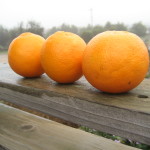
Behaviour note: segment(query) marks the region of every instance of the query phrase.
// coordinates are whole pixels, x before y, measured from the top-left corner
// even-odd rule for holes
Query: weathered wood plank
[[[0,146],[0,150],[9,150],[1,145]]]
[[[128,93],[115,95],[102,93],[90,86],[84,78],[80,80],[73,84],[67,85],[58,84],[50,79],[44,74],[41,78],[27,79],[23,78],[16,74],[6,65],[0,65],[1,70],[0,73],[0,98],[12,103],[46,113],[62,119],[70,121],[78,124],[83,125],[103,131],[131,139],[137,141],[144,142],[142,143],[150,144],[150,91],[149,93],[150,85],[150,79],[145,79],[142,84],[135,89]],[[139,95],[144,95],[148,98],[139,98]]]
[[[0,145],[2,145],[10,149],[11,150],[111,150],[117,150],[115,149],[122,150],[135,150],[137,149],[127,146],[123,145],[119,143],[116,143],[110,140],[87,133],[83,131],[66,126],[52,121],[41,118],[11,107],[5,106],[7,105],[0,104]]]

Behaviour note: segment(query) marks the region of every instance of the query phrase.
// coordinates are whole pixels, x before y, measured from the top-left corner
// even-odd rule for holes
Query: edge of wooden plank
[[[23,93],[17,89],[13,90],[13,89],[3,86],[5,87],[0,87],[0,97],[5,100],[15,104],[35,110],[54,116],[65,120],[92,128],[109,133],[117,135],[147,144],[149,144],[150,140],[150,117],[148,114],[119,108],[110,106],[110,107],[103,105],[86,101],[69,96],[61,95],[53,92],[49,92],[49,94],[46,94],[44,90],[43,90],[40,94],[38,89],[33,89],[31,90],[34,90],[34,94],[30,91],[31,89],[29,88],[23,87],[19,87],[17,88],[22,88],[22,92],[24,88],[24,90],[28,91],[28,93],[23,92]],[[38,95],[34,96],[35,92]]]
[[[73,84],[65,85],[67,84],[59,84],[49,78],[45,75],[43,75],[39,78],[33,78],[35,79],[28,78],[24,78],[18,75],[12,71],[8,65],[8,64],[1,66],[0,78],[1,84],[0,82],[0,86],[8,86],[14,90],[13,88],[17,88],[17,90],[23,90],[16,87],[23,87],[30,88],[30,90],[25,91],[21,91],[24,92],[33,93],[35,96],[34,89],[38,89],[39,91],[37,95],[41,93],[41,91],[46,93],[46,91],[48,95],[49,91],[51,96],[53,92],[58,94],[56,95],[66,95],[74,97],[94,103],[100,104],[101,105],[105,105],[119,108],[126,109],[133,111],[150,114],[150,94],[149,89],[150,85],[150,81],[149,79],[145,79],[139,86],[129,92],[122,94],[108,94],[101,92],[90,85],[85,79],[86,78],[82,78]],[[143,94],[146,98],[140,98]],[[14,86],[9,86],[12,84]]]
[[[47,150],[51,149],[56,150],[64,150],[68,149],[75,150],[82,150],[84,149],[89,150],[93,149],[96,150],[110,150],[110,146],[112,150],[120,149],[123,150],[136,150],[136,148],[131,147],[118,143],[115,142],[108,139],[91,134],[81,130],[72,128],[53,121],[48,120],[22,111],[2,104],[0,104],[0,144],[12,150],[24,150],[29,149],[36,150],[40,150],[42,149]]]
[[[0,150],[10,150],[6,148],[1,145],[0,146]]]

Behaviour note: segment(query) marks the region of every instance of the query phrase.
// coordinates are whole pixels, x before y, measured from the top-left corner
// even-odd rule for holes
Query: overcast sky
[[[19,22],[26,22],[30,20],[34,20],[41,23],[41,25],[47,28],[60,25],[63,23],[69,24],[73,24],[79,26],[85,26],[91,23],[91,13],[90,9],[93,9],[93,25],[100,24],[104,24],[108,21],[113,23],[122,22],[126,24],[131,24],[135,22],[141,21],[146,24],[150,25],[150,0],[0,0],[0,25],[6,26],[11,28],[19,24]]]

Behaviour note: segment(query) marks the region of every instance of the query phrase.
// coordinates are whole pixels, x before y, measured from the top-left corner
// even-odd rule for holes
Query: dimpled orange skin
[[[24,77],[37,77],[41,76],[44,72],[41,65],[40,54],[41,56],[41,51],[43,44],[45,41],[46,40],[42,37],[38,35],[27,32],[28,33],[24,33],[19,36],[12,41],[9,47],[8,54],[8,60],[9,64],[13,71],[20,75]]]
[[[44,70],[49,77],[55,81],[61,83],[72,83],[79,79],[83,74],[82,71],[82,65],[83,51],[85,50],[86,46],[86,44],[83,39],[78,36],[78,35],[68,32],[59,31],[48,37],[43,47],[41,55],[41,60]]]
[[[88,81],[92,85],[96,88],[104,92],[113,93],[121,93],[126,92],[136,87],[144,78],[148,70],[149,64],[149,58],[148,51],[143,41],[136,35],[135,34],[124,31],[106,31],[94,37],[87,45],[87,47],[84,53],[82,68],[83,68],[83,73]]]

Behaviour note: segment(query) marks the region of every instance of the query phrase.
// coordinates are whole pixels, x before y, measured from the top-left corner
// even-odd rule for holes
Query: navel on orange
[[[86,46],[86,44],[83,39],[81,39],[78,35],[68,32],[59,31],[48,37],[43,47],[41,54],[41,61],[45,72],[49,77],[57,82],[62,83],[71,83],[79,79],[82,75],[82,64],[83,52]]]
[[[41,51],[43,44],[45,40],[44,38],[38,35],[30,33],[26,32],[28,33],[24,33],[19,36],[12,41],[9,47],[8,54],[8,61],[11,68],[18,74],[24,77],[37,77],[43,74],[44,71],[43,70],[41,64]]]
[[[84,53],[82,68],[83,66],[83,73],[88,81],[96,88],[102,91],[110,93],[119,93],[126,92],[136,87],[144,78],[148,70],[149,62],[149,58],[148,51],[143,41],[136,35],[135,34],[123,31],[106,31],[94,37],[87,45],[87,47]]]

